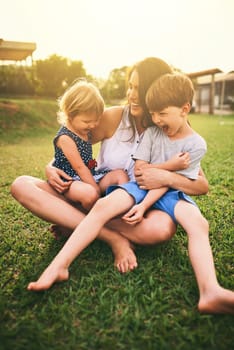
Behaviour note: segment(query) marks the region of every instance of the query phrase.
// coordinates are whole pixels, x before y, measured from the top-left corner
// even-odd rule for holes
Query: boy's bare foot
[[[218,290],[213,293],[206,296],[201,297],[198,306],[198,308],[201,313],[210,314],[234,314],[234,293],[230,290],[225,289],[219,286]]]
[[[112,250],[115,258],[114,265],[118,270],[119,272],[124,273],[131,271],[136,268],[137,268],[138,264],[137,263],[137,259],[132,245],[128,240],[123,237],[122,238],[117,241],[116,241],[114,245],[112,245]]]
[[[68,269],[62,268],[53,267],[53,265],[49,265],[46,270],[45,270],[37,281],[29,283],[29,284],[27,288],[29,290],[36,291],[40,291],[49,289],[55,282],[61,282],[66,280],[69,278],[69,274]]]

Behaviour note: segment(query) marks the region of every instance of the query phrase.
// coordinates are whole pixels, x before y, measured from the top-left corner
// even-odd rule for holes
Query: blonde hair
[[[59,123],[63,124],[68,120],[72,120],[76,116],[80,114],[95,113],[98,117],[103,113],[104,109],[104,101],[97,87],[93,84],[84,80],[78,80],[73,83],[65,92],[58,101],[59,109],[57,114]]]
[[[194,89],[193,84],[189,77],[184,74],[175,73],[173,74],[166,74],[154,81],[147,92],[146,97],[146,104],[149,110],[153,112],[158,112],[170,106],[178,107],[182,107],[186,103],[190,103],[192,106],[192,102],[194,94]]]

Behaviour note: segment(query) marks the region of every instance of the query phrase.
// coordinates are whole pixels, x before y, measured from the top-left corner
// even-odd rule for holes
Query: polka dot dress
[[[75,143],[78,151],[85,165],[90,168],[90,164],[96,164],[92,157],[92,145],[90,139],[91,135],[89,135],[89,140],[87,141],[82,140],[80,137],[68,129],[63,125],[59,130],[53,141],[55,152],[54,158],[56,159],[52,165],[62,170],[71,177],[75,180],[80,180],[79,176],[71,166],[69,162],[61,149],[57,145],[58,138],[62,135],[66,135],[70,137]],[[90,170],[96,181],[100,180],[109,170],[95,172],[95,168],[90,169]]]

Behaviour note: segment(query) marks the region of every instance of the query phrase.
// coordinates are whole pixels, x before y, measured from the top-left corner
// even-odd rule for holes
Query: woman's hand
[[[69,188],[72,182],[72,178],[69,176],[63,171],[57,168],[52,166],[49,164],[46,168],[46,175],[49,183],[57,192],[62,193],[66,192]],[[62,180],[64,179],[68,181],[66,181]]]

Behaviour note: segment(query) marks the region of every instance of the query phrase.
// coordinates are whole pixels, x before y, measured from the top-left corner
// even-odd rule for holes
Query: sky
[[[234,11],[234,0],[76,0],[0,0],[0,38],[11,41],[36,42],[37,48],[33,55],[34,60],[45,59],[53,54],[83,62],[86,72],[97,78],[107,78],[112,69],[129,66],[142,59],[149,56],[160,57],[173,66],[180,69],[186,73],[201,71],[207,69],[218,68],[225,72],[234,71],[234,31],[233,27]]]

